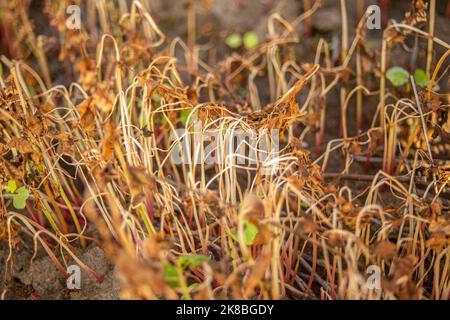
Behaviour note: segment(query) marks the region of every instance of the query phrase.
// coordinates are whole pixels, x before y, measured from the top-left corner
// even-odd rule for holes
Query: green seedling
[[[181,272],[189,268],[195,268],[199,266],[203,263],[209,261],[209,259],[207,256],[199,255],[186,255],[180,256],[177,260],[177,266],[169,262],[165,262],[163,269],[163,276],[166,283],[170,286],[175,288],[180,287],[180,279],[179,268]]]
[[[389,81],[395,86],[398,87],[407,84],[409,81],[409,72],[401,67],[392,67],[387,71],[386,76]]]
[[[236,49],[242,46],[242,39],[240,35],[235,33],[230,35],[226,38],[225,43],[232,49]]]
[[[249,50],[251,50],[257,48],[259,44],[259,39],[257,35],[253,32],[246,32],[243,37],[243,39],[244,47]]]
[[[392,67],[387,71],[386,76],[387,78],[394,86],[399,87],[409,83],[410,73],[406,70],[401,67]],[[415,70],[414,75],[414,79],[416,84],[421,87],[425,87],[428,85],[429,79],[426,74],[424,70],[419,68]]]
[[[24,186],[17,188],[17,182],[14,180],[9,180],[8,183],[6,190],[7,193],[12,195],[13,199],[13,204],[14,208],[19,209],[24,209],[26,205],[26,201],[31,193],[25,188],[27,187]]]
[[[252,245],[254,242],[259,231],[256,225],[245,220],[244,225],[244,240],[246,245]],[[232,228],[231,231],[231,236],[235,241],[239,241],[239,238],[238,233],[236,228]]]

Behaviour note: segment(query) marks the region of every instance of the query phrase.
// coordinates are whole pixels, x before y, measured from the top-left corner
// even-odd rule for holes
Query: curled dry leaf
[[[396,256],[396,245],[389,241],[385,240],[379,242],[375,244],[373,249],[373,253],[378,256],[384,260],[390,261],[391,260]]]
[[[114,150],[114,144],[119,142],[118,140],[119,136],[117,132],[117,127],[115,123],[111,120],[106,123],[105,127],[105,131],[102,143],[102,158],[107,161],[112,160],[113,160]]]
[[[95,127],[95,119],[96,113],[95,108],[92,102],[93,102],[93,98],[89,96],[89,98],[85,100],[76,106],[76,108],[80,115],[80,120],[74,123],[73,123],[72,127],[75,128],[79,125],[85,130],[89,132],[90,131],[92,131]]]

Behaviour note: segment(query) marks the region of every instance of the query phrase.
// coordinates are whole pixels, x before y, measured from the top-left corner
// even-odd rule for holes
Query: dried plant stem
[[[429,78],[430,78],[431,72],[431,67],[433,55],[433,45],[434,43],[432,38],[434,35],[435,24],[436,6],[436,0],[430,0],[429,17],[429,35],[432,37],[428,39],[427,56],[426,73],[428,77]]]

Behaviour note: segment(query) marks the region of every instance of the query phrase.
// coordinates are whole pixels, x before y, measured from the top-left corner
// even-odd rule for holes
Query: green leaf
[[[241,86],[238,90],[238,95],[241,97],[245,98],[247,94],[247,92],[246,88],[242,87]]]
[[[400,67],[392,67],[387,71],[386,76],[394,86],[398,87],[408,83],[409,79],[409,72],[404,69]]]
[[[174,287],[180,287],[180,277],[177,266],[169,262],[165,262],[163,266],[163,274],[164,280],[169,286]],[[178,265],[183,269],[190,267],[196,267],[209,260],[208,256],[198,255],[187,255],[178,257]]]
[[[253,49],[257,48],[259,44],[259,39],[257,35],[253,32],[246,32],[243,37],[243,41],[245,48],[250,50]]]
[[[207,256],[201,255],[183,255],[185,256],[180,256],[178,260],[182,268],[195,267],[199,266],[200,265],[204,262],[209,261],[209,259]]]
[[[8,187],[6,188],[6,192],[9,193],[14,193],[17,188],[17,185],[15,180],[8,180]]]
[[[180,121],[185,125],[186,125],[188,118],[192,111],[192,109],[184,109],[186,110],[182,110],[180,114]]]
[[[304,200],[301,200],[301,204],[300,204],[302,209],[308,209],[310,207],[308,203]]]
[[[259,231],[256,225],[253,224],[245,220],[244,225],[244,235],[245,239],[244,240],[246,245],[252,245],[254,242]],[[239,241],[238,233],[236,228],[232,228],[231,232],[231,236],[235,241]]]
[[[255,224],[249,223],[247,223],[244,233],[245,233],[245,239],[247,244],[253,244],[256,237],[259,231]]]
[[[428,84],[428,78],[424,70],[422,69],[416,69],[414,75],[414,77],[416,84],[422,87],[426,87]]]
[[[235,33],[230,35],[226,38],[225,42],[230,48],[235,49],[239,48],[242,44],[242,39],[240,35]]]
[[[176,266],[169,262],[166,262],[163,267],[163,274],[164,280],[169,286],[174,287],[179,287],[180,285],[180,281],[178,271]]]
[[[30,193],[29,192],[23,185],[22,187],[18,188],[15,193],[13,199],[13,206],[17,209],[24,209],[26,205],[26,201],[28,198]]]
[[[151,98],[155,103],[159,103],[161,99],[161,98],[160,94],[159,94],[155,92],[156,93],[153,93]]]

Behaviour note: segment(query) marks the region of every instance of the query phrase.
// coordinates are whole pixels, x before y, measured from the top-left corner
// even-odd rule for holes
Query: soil
[[[101,281],[97,281],[93,276],[87,273],[81,268],[80,289],[69,290],[64,275],[56,267],[50,257],[40,250],[33,260],[33,248],[25,242],[20,244],[14,249],[12,259],[8,264],[7,259],[9,252],[6,242],[2,242],[0,246],[0,290],[4,299],[72,299],[81,300],[85,299],[98,300],[104,300],[119,299],[119,280],[113,265],[109,263],[102,249],[97,246],[91,246],[77,254],[78,258],[95,271],[97,275],[101,277]],[[77,264],[72,260],[68,258],[67,263],[68,266]]]
[[[101,248],[92,244],[88,248],[77,253],[79,258],[104,279],[100,283],[84,271],[81,272],[81,290],[67,290],[66,280],[48,255],[40,249],[33,259],[33,244],[27,235],[22,235],[23,240],[14,248],[12,261],[7,262],[9,251],[7,242],[0,243],[0,295],[6,299],[119,299],[119,278],[113,266],[109,262]],[[267,19],[272,13],[277,12],[290,22],[303,11],[302,1],[294,0],[262,0],[258,1],[232,0],[211,0],[207,9],[199,5],[197,9],[198,13],[199,36],[198,43],[203,44],[216,42],[232,32],[254,31],[262,40],[267,31]],[[299,61],[312,62],[319,35],[330,40],[334,38],[340,39],[340,15],[339,0],[326,0],[323,7],[313,19],[313,36],[302,38],[295,48]],[[173,0],[151,0],[152,15],[160,28],[171,38],[178,36],[186,41],[187,9],[185,1]],[[339,136],[339,107],[328,105],[326,134],[324,143]],[[445,8],[445,1],[438,1],[436,31],[444,41],[450,42],[450,25],[444,16]],[[409,6],[410,0],[390,1],[389,17],[400,21]],[[376,99],[368,98],[365,105],[364,120],[364,128],[369,128],[377,103]],[[45,25],[46,18],[38,14],[43,10],[34,10],[32,17],[42,34],[48,34]],[[355,0],[348,2],[349,26],[356,26],[357,20]],[[394,51],[393,57],[398,65],[408,66],[408,56],[401,51]],[[338,172],[342,163],[342,158],[335,154],[330,160],[330,171]],[[378,47],[382,32],[374,30],[368,33],[368,40]],[[218,52],[218,58],[231,52],[221,43]],[[300,35],[304,33],[304,25],[300,25],[296,28]],[[350,105],[349,114],[354,114],[354,106]],[[268,96],[263,96],[261,101],[268,102]],[[306,140],[309,146],[313,146],[313,140]],[[32,6],[38,6],[39,1],[33,1]],[[355,128],[350,128],[349,134],[354,134]],[[419,64],[425,64],[424,60],[419,58]],[[75,264],[70,259],[66,265]],[[354,36],[350,28],[350,39]],[[336,89],[335,98],[339,97]]]

